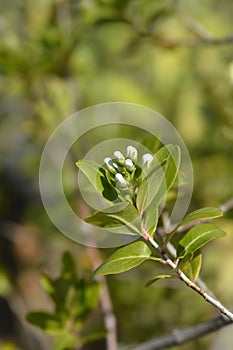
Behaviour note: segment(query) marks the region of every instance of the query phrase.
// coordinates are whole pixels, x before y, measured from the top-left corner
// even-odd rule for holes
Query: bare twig
[[[196,339],[216,331],[232,323],[233,322],[222,317],[218,317],[208,321],[204,322],[182,329],[173,330],[169,335],[158,338],[144,343],[134,348],[134,350],[158,350],[172,347],[176,345],[180,345],[192,340]]]
[[[221,212],[225,213],[231,210],[232,208],[233,210],[233,198],[231,198],[231,199],[219,206],[219,208],[223,211]]]
[[[176,345],[180,345],[192,340],[196,339],[216,331],[230,324],[232,324],[233,320],[233,314],[228,310],[226,310],[230,313],[226,316],[225,309],[223,313],[222,305],[218,302],[211,291],[205,292],[203,288],[207,289],[204,282],[198,278],[197,285],[188,280],[188,279],[185,275],[185,281],[180,273],[179,274],[180,279],[184,281],[189,287],[193,289],[201,295],[202,295],[204,299],[214,305],[222,314],[220,317],[188,327],[184,329],[178,330],[173,330],[171,334],[163,337],[148,341],[134,348],[134,350],[157,350],[172,347]],[[169,266],[175,269],[176,267],[175,263],[169,259],[154,240],[153,238],[147,237],[151,244],[162,254]],[[218,207],[225,213],[233,208],[233,198]],[[176,250],[170,242],[167,244],[167,248],[170,254],[174,257],[176,257]],[[169,222],[169,219],[165,212],[163,216],[163,221]],[[184,225],[180,228],[185,231],[190,228],[188,225]],[[198,225],[196,221],[192,226]],[[158,234],[162,239],[161,233]],[[220,310],[219,308],[220,304],[221,306]],[[214,301],[214,304],[211,302]],[[208,298],[206,297],[208,294]]]
[[[161,248],[157,243],[148,233],[144,233],[144,235],[143,235],[151,244],[163,257],[167,265],[171,267],[178,275],[181,280],[189,287],[195,291],[203,297],[205,301],[209,302],[211,304],[230,320],[233,321],[233,313],[221,304],[218,300],[214,298],[206,291],[201,288],[195,283],[190,280],[179,268],[177,271],[177,266],[175,262],[174,262],[165,254]]]
[[[176,225],[168,226],[169,220],[169,218],[166,212],[164,213],[162,217],[164,224],[164,228],[159,228],[158,231],[159,236],[162,237],[167,233],[167,228],[170,232]],[[177,232],[183,232],[188,230],[200,223],[206,222],[210,221],[208,219],[205,219],[181,226],[178,228]],[[198,277],[196,285],[202,290],[205,290],[208,294],[210,296],[214,299],[216,300],[216,298],[211,290],[210,291],[203,280],[199,277]],[[218,207],[225,213],[230,210],[233,209],[233,198],[232,198]],[[176,250],[174,246],[169,242],[168,242],[166,246],[167,251],[171,254],[171,256],[175,258],[176,256]]]
[[[100,294],[100,301],[104,319],[105,326],[107,331],[106,339],[107,345],[107,349],[110,350],[117,350],[118,346],[117,345],[116,319],[114,314],[111,300],[105,276],[99,276],[96,278],[101,285]],[[96,270],[98,266],[102,265],[102,261],[100,258],[98,250],[95,248],[87,247],[87,250],[91,260],[93,264],[94,270]]]

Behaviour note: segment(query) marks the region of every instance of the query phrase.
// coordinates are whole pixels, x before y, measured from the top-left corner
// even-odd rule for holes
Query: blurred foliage
[[[5,343],[4,345],[0,345],[0,350],[18,350],[20,349],[13,344],[11,343]]]
[[[1,283],[0,292],[8,296],[11,290],[7,281],[17,288],[25,272],[36,272],[45,266],[56,273],[61,253],[68,248],[78,251],[79,266],[85,270],[90,269],[90,262],[87,258],[85,248],[78,246],[64,238],[50,222],[40,202],[38,184],[38,172],[41,152],[49,136],[60,123],[76,111],[93,104],[114,101],[123,101],[141,104],[156,110],[167,117],[177,128],[187,144],[193,161],[195,180],[195,186],[191,209],[206,206],[216,206],[232,196],[233,188],[232,174],[233,170],[232,147],[233,143],[232,92],[232,46],[229,39],[231,35],[233,4],[231,0],[198,2],[179,0],[53,0],[23,1],[14,0],[0,2],[0,179],[1,243]],[[141,280],[153,274],[150,263],[146,263],[139,271],[109,279],[114,305],[118,320],[120,343],[135,343],[163,334],[176,327],[184,326],[209,318],[213,310],[184,288],[177,293],[172,293],[177,284],[168,287],[166,281],[162,281],[163,286],[144,289]],[[208,249],[204,278],[230,304],[233,287],[231,276],[232,256],[232,240],[230,235],[220,243],[212,244]],[[71,203],[76,207],[77,191],[73,161],[68,159],[66,170],[67,195]],[[86,147],[94,142],[100,142],[106,133],[100,131],[95,141],[91,136],[82,142],[75,155],[75,159],[81,159]],[[208,340],[182,346],[181,350],[207,349],[214,336],[210,336]],[[227,216],[223,229],[232,234],[232,210]],[[26,253],[18,243],[27,229],[26,240],[28,249]],[[119,137],[132,136],[133,131],[124,132],[119,128],[113,132]],[[36,230],[44,248],[40,250],[35,242]],[[35,306],[33,291],[27,304]],[[26,284],[23,296],[30,291]],[[12,228],[19,223],[22,229]]]
[[[98,325],[97,329],[86,329],[86,324],[91,315],[98,305],[99,299],[99,287],[97,283],[89,283],[83,279],[78,278],[74,261],[69,253],[65,252],[62,257],[62,263],[59,278],[53,279],[49,276],[44,274],[41,281],[43,288],[53,301],[54,305],[54,312],[50,313],[43,311],[36,311],[30,312],[27,316],[27,320],[33,324],[39,327],[49,334],[54,335],[54,350],[67,350],[93,341],[100,338],[103,338],[105,334],[105,330]]]

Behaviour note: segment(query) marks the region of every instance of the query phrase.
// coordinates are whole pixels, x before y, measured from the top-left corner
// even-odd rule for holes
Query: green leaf
[[[139,187],[137,196],[136,201],[136,205],[140,213],[142,213],[150,204],[158,193],[163,187],[163,192],[167,191],[166,190],[166,187],[163,168],[159,167],[159,168],[154,167],[154,169],[146,176],[142,182]]]
[[[95,212],[94,214],[84,219],[86,222],[94,225],[106,228],[111,228],[111,231],[119,233],[128,234],[141,234],[141,230],[140,225],[141,225],[139,216],[137,211],[135,207],[130,204],[126,203],[119,203],[108,207],[100,211]]]
[[[61,275],[63,279],[72,282],[70,283],[75,283],[77,280],[77,271],[75,263],[70,253],[68,252],[64,252],[62,258]]]
[[[188,224],[197,221],[205,219],[211,219],[219,217],[223,215],[223,213],[219,208],[211,207],[205,207],[207,208],[202,208],[194,211],[185,216],[181,222],[166,236],[165,244],[172,239],[172,238],[176,232],[179,227],[185,224]]]
[[[164,200],[166,195],[173,185],[178,173],[180,161],[180,150],[178,146],[174,146],[169,148],[170,150],[170,154],[167,159],[163,168],[163,172],[162,177],[158,182],[159,185],[157,189],[153,199],[149,205],[148,208],[149,212],[155,208],[159,208],[158,207],[163,199]],[[156,189],[156,186],[153,182],[152,184]],[[162,170],[158,171],[159,177],[160,176],[159,172]],[[168,155],[167,154],[164,150],[165,155]],[[164,159],[163,158],[162,156],[160,160]],[[162,155],[159,155],[159,159],[160,157]]]
[[[180,148],[177,146],[173,146],[173,148],[171,148],[170,152],[165,168],[165,173],[166,185],[167,191],[169,191],[173,185],[177,176],[179,168],[180,163],[180,159],[181,155],[180,154]]]
[[[89,160],[78,160],[80,161],[76,162],[76,166],[83,172],[90,182],[94,187],[98,194],[109,201],[113,201],[117,199],[118,197],[117,193],[113,186],[109,183],[106,177],[106,173],[105,169],[99,166],[99,164]]]
[[[185,264],[182,270],[189,278],[190,280],[194,282],[197,280],[200,273],[200,271],[202,263],[202,255],[199,249],[198,251],[196,251],[192,257],[191,261],[189,263]]]
[[[97,283],[93,283],[86,288],[85,293],[85,299],[86,306],[88,309],[89,310],[93,310],[97,307],[99,300],[99,293],[100,285]]]
[[[46,312],[40,311],[37,312],[31,312],[28,314],[27,315],[27,321],[36,326],[37,326],[45,331],[50,333],[51,334],[57,334],[62,330],[60,322],[56,319],[54,315]]]
[[[55,339],[54,344],[54,350],[62,350],[73,349],[75,345],[81,344],[80,339],[80,338],[77,334],[76,336],[70,331],[63,330],[63,333],[61,334]]]
[[[40,278],[40,280],[43,290],[47,293],[53,298],[54,294],[55,294],[55,290],[54,283],[50,276],[49,276],[44,273],[43,273]]]
[[[153,135],[149,135],[143,139],[141,143],[141,145],[145,146],[146,148],[150,150],[151,153],[152,151],[152,154],[156,153],[156,152],[158,149],[160,144],[160,140],[156,137]]]
[[[226,233],[220,229],[213,225],[209,224],[199,224],[188,231],[180,241],[177,250],[177,255],[180,259],[190,253],[193,253],[211,240],[220,238],[226,235]]]
[[[148,281],[147,282],[145,285],[145,287],[148,287],[152,285],[159,280],[162,279],[177,278],[175,275],[166,274],[164,275],[160,275],[156,276]]]
[[[161,201],[165,195],[171,188],[177,176],[180,162],[180,150],[178,146],[168,145],[159,150],[154,156],[154,159],[150,167],[150,171],[148,174],[144,174],[144,178],[140,186],[139,186],[136,203],[138,209],[140,213],[144,210],[150,205],[154,208],[159,206]]]
[[[106,337],[106,330],[104,329],[96,331],[91,330],[87,335],[86,333],[84,334],[81,333],[80,336],[80,340],[81,338],[82,345],[87,344],[91,342],[93,342],[97,340],[102,339]]]
[[[144,242],[138,241],[139,242],[134,242],[128,245],[118,249],[109,257],[106,260],[102,265],[100,265],[94,273],[94,276],[98,276],[112,274],[117,274],[131,269],[143,263],[144,261],[149,259],[152,253],[150,249]]]
[[[145,212],[144,216],[145,218],[143,222],[143,224],[146,229],[147,233],[148,233],[152,236],[154,233],[157,226],[158,220],[158,209],[157,207],[153,208],[154,207],[150,206],[149,207]]]
[[[179,226],[193,222],[200,220],[207,219],[211,219],[222,216],[223,214],[223,213],[219,208],[211,207],[205,207],[207,208],[202,208],[194,211],[185,216],[181,222],[180,221]]]

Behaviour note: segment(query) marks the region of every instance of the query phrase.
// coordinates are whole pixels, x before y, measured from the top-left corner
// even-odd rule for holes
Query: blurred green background
[[[166,117],[177,128],[187,145],[193,162],[195,184],[191,209],[207,206],[218,206],[233,196],[233,158],[232,154],[233,138],[233,76],[232,23],[233,1],[149,0],[13,0],[0,2],[0,206],[1,216],[0,249],[0,283],[1,307],[5,300],[14,305],[19,318],[23,320],[26,312],[34,308],[47,308],[51,307],[39,284],[39,275],[44,269],[56,274],[62,252],[67,248],[72,251],[81,275],[89,276],[92,266],[85,247],[70,241],[60,234],[48,219],[40,199],[38,181],[38,172],[41,153],[49,136],[61,122],[80,109],[99,103],[116,101],[136,103],[152,108]],[[176,327],[183,327],[215,316],[216,312],[191,291],[179,284],[164,281],[148,289],[144,288],[144,280],[151,277],[154,267],[148,262],[136,270],[108,279],[115,312],[117,317],[119,342],[124,345],[139,343],[167,333]],[[217,223],[230,234],[219,242],[213,243],[205,249],[202,277],[224,303],[232,308],[233,282],[232,274],[233,254],[233,212],[231,211]],[[215,349],[216,342],[226,350],[233,349],[232,336],[221,333],[178,347],[182,350]],[[7,349],[5,341],[14,341],[25,350],[10,322],[6,332],[4,311],[0,311],[0,349]],[[72,203],[76,203],[78,190],[75,178],[76,172],[71,165],[66,179],[67,195]],[[118,129],[118,136],[122,136],[123,130]],[[103,250],[101,254],[105,256],[110,252]],[[76,159],[81,158],[77,150]]]

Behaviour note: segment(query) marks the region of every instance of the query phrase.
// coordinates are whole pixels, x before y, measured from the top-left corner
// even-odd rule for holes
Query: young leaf
[[[144,225],[147,232],[151,235],[153,235],[157,226],[158,220],[158,209],[157,207],[153,208],[152,206],[149,206],[145,212],[144,218],[145,217],[143,224]]]
[[[61,276],[62,276],[64,280],[70,281],[71,285],[72,283],[74,284],[77,280],[77,269],[74,261],[70,253],[66,251],[66,252],[63,253],[62,259]]]
[[[139,187],[137,196],[136,201],[136,205],[140,213],[142,213],[150,204],[154,198],[159,192],[163,187],[163,192],[167,191],[166,190],[166,186],[164,176],[164,172],[162,168],[158,168],[158,169],[154,168],[144,179],[140,185]]]
[[[138,191],[136,205],[140,213],[150,205],[154,208],[158,206],[165,194],[169,191],[173,184],[177,176],[178,171],[180,162],[180,150],[178,146],[168,145],[162,148],[154,155],[154,159],[152,163],[150,168],[150,172],[146,175],[141,184]]]
[[[54,350],[59,350],[74,349],[75,345],[81,344],[80,339],[81,338],[77,335],[72,334],[72,332],[68,330],[63,330],[62,334],[59,335],[54,341]]]
[[[54,282],[51,278],[51,277],[47,275],[44,273],[43,273],[40,278],[40,280],[43,290],[50,295],[50,296],[52,299],[55,293],[55,289]]]
[[[56,321],[55,315],[45,312],[39,311],[37,312],[32,312],[28,314],[27,315],[27,320],[32,324],[39,327],[45,331],[49,332],[51,334],[57,334],[62,330],[60,322],[57,319]]]
[[[180,258],[186,257],[185,256],[190,253],[194,253],[196,251],[211,240],[220,238],[226,235],[226,233],[220,229],[213,225],[209,224],[199,224],[188,231],[180,241],[177,250],[177,256]]]
[[[131,269],[143,263],[144,261],[149,259],[152,253],[149,247],[142,241],[137,241],[139,242],[134,242],[128,245],[118,249],[109,257],[105,260],[103,264],[99,266],[95,272],[94,271],[94,276],[98,276],[112,274],[117,274]]]
[[[148,281],[147,282],[145,285],[145,287],[149,287],[150,286],[156,282],[160,279],[164,279],[175,278],[177,277],[174,275],[166,274],[168,275],[160,275],[156,276]]]
[[[141,145],[145,146],[146,148],[150,150],[151,153],[152,151],[152,154],[156,153],[156,152],[158,149],[160,144],[160,140],[156,137],[155,136],[150,134],[151,135],[149,135],[142,140]]]
[[[199,250],[194,253],[192,260],[183,267],[182,270],[190,279],[191,281],[195,282],[197,279],[199,275],[201,267],[202,261],[202,255],[200,251],[201,250]]]
[[[153,200],[148,204],[153,208],[158,207],[159,205],[173,185],[178,173],[180,161],[180,150],[178,146],[172,146],[174,147],[169,147],[170,151],[170,153],[165,152],[162,152],[163,156],[167,155],[167,157],[162,173],[162,178],[159,182],[158,180],[159,186],[158,190],[155,185],[156,184],[152,184],[156,189]],[[163,157],[159,154],[159,161],[162,161]],[[159,153],[160,152],[157,152],[155,156]],[[161,170],[162,168],[158,169]]]
[[[219,217],[223,215],[223,213],[219,208],[209,207],[205,207],[207,208],[202,208],[194,211],[185,216],[181,222],[166,236],[165,244],[172,239],[173,236],[176,232],[179,227],[185,224],[188,224],[197,221],[205,219],[211,219]]]
[[[183,225],[186,224],[200,220],[205,219],[211,219],[222,216],[223,215],[223,211],[222,213],[221,209],[213,207],[205,207],[207,208],[202,208],[194,211],[185,216],[181,222],[179,223],[178,227]]]
[[[85,219],[86,222],[100,227],[109,228],[113,231],[112,228],[118,228],[117,233],[137,234],[141,234],[140,223],[140,219],[137,211],[133,205],[125,203],[119,203],[108,207],[100,211],[95,212],[94,214],[90,216]]]
[[[83,172],[90,182],[94,187],[98,194],[109,201],[113,201],[117,199],[118,196],[116,191],[111,184],[110,184],[105,176],[105,169],[100,167],[99,164],[89,160],[81,160],[77,162],[76,161],[76,166]]]

